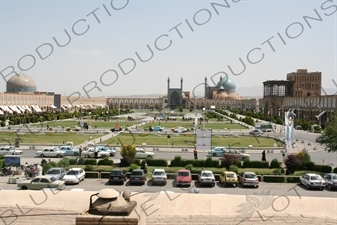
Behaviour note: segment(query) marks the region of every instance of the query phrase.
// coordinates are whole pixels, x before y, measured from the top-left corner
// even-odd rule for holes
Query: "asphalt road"
[[[191,190],[197,189],[201,192],[199,193],[233,195],[269,195],[282,196],[286,199],[286,196],[311,197],[322,197],[337,198],[337,191],[322,190],[306,190],[302,185],[296,184],[291,184],[267,183],[261,182],[259,188],[245,187],[244,188],[239,185],[239,187],[224,187],[218,181],[214,187],[200,187],[197,182],[193,181],[191,187],[176,187],[173,180],[168,180],[167,185],[163,186],[152,185],[152,181],[148,182],[144,185],[134,185],[130,186],[127,181],[124,185],[107,185],[107,179],[87,179],[76,185],[66,185],[65,191],[78,188],[88,191],[98,191],[105,188],[113,188],[121,192],[127,189],[131,190],[133,192],[141,192],[150,193],[165,192],[169,196],[170,193],[187,193]],[[16,184],[7,184],[7,177],[0,177],[0,187],[6,190],[16,190]],[[17,190],[21,192],[25,190]]]
[[[334,167],[337,167],[337,153],[331,153],[321,150],[316,151],[318,152],[310,152],[311,160],[317,164],[321,164],[328,165],[328,164]],[[160,159],[166,159],[169,161],[173,160],[176,155],[180,155],[184,159],[194,159],[194,156],[192,152],[185,152],[181,151],[173,152],[165,152],[165,149],[161,149],[161,151],[155,151],[155,158]],[[37,163],[41,161],[41,157],[36,156],[36,150],[29,149],[24,151],[24,155],[22,157],[21,161],[27,161],[30,163]],[[280,161],[284,160],[282,156],[277,150],[277,153],[266,153],[266,157],[267,161],[271,161],[272,159],[276,158]],[[251,160],[261,160],[262,154],[261,156],[262,151],[256,149],[257,153],[248,153]],[[206,158],[207,152],[206,150],[204,155],[204,153],[199,151],[198,156],[199,159],[203,159]],[[115,157],[110,157],[110,159],[119,161],[122,157],[118,152]],[[60,159],[54,158],[50,158],[53,162]],[[220,157],[213,157],[213,159],[217,159]],[[48,157],[44,157],[48,159]]]

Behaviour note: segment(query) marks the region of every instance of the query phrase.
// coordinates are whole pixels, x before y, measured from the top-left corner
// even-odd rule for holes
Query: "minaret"
[[[181,76],[181,91],[183,91],[183,78]]]
[[[170,79],[168,76],[167,83],[167,104],[169,108],[170,106],[170,95],[169,97],[170,93],[169,91],[170,87]]]
[[[204,87],[204,97],[208,97],[206,95],[208,94],[207,87],[207,78],[205,75],[204,82],[205,80]]]

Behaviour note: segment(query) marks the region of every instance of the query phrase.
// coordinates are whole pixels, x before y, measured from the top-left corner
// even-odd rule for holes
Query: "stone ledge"
[[[99,224],[106,225],[138,225],[139,221],[138,222],[138,218],[128,217],[123,217],[105,216],[102,220],[102,216],[90,215],[82,215],[76,217],[76,225],[97,225],[100,220],[102,222]]]

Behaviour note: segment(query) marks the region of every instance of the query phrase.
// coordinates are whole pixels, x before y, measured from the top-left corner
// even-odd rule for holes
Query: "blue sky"
[[[285,79],[287,73],[294,72],[298,69],[307,69],[312,72],[321,71],[323,75],[322,85],[324,89],[334,87],[332,79],[337,80],[337,5],[337,1],[304,1],[300,0],[288,1],[267,0],[253,1],[216,0],[212,1],[131,1],[124,0],[116,1],[61,1],[30,1],[0,0],[0,72],[7,76],[11,71],[11,65],[18,72],[22,69],[36,81],[38,91],[49,91],[69,95],[77,92],[86,97],[85,89],[90,97],[139,94],[165,94],[167,86],[166,79],[170,77],[172,87],[180,87],[180,78],[184,77],[184,90],[199,93],[203,92],[201,87],[194,89],[207,75],[209,85],[213,85],[210,78],[220,72],[226,73],[236,84],[237,88],[261,85],[261,92],[250,95],[262,95],[262,81],[274,79]],[[63,47],[57,45],[53,37],[64,45],[68,40],[64,30],[68,32],[71,38],[70,43]],[[5,80],[0,76],[0,93],[5,91]],[[39,58],[36,48],[45,59]],[[247,66],[244,70],[239,58]],[[153,52],[153,58],[147,46],[148,44]],[[96,88],[92,89],[96,83],[101,91]],[[318,19],[304,19],[305,16]],[[81,35],[74,35],[84,32],[88,28],[87,32]],[[141,62],[136,53],[145,61]],[[217,81],[219,74],[212,78]]]

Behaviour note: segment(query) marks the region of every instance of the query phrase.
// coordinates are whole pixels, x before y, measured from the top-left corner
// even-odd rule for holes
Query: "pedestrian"
[[[98,158],[98,151],[96,147],[94,149],[95,158]]]
[[[144,168],[144,173],[147,174],[147,163],[145,161]]]
[[[285,151],[282,149],[281,151],[283,159],[284,161],[285,157]]]
[[[266,161],[266,156],[265,149],[262,153],[262,161]]]
[[[42,157],[41,164],[42,166],[48,162],[43,158]]]
[[[196,159],[198,159],[198,154],[197,156],[198,153],[196,149],[196,147],[193,152],[194,154],[194,159],[198,160]]]
[[[42,176],[42,166],[38,164],[37,163],[36,168],[37,176]]]
[[[82,150],[83,152],[82,146],[80,146],[79,151],[79,155],[81,158]]]

